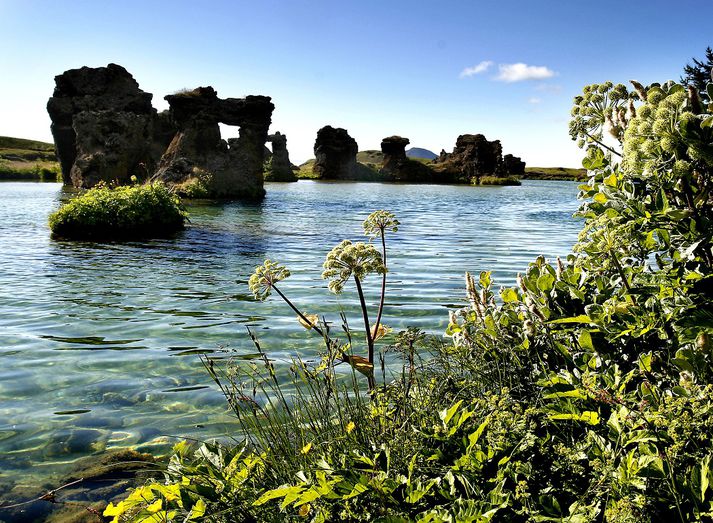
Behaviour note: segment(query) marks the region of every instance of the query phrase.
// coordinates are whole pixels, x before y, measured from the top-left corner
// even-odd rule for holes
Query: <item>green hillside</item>
[[[33,140],[12,137],[0,136],[0,180],[53,181],[58,181],[61,177],[59,164],[56,158],[54,144]]]

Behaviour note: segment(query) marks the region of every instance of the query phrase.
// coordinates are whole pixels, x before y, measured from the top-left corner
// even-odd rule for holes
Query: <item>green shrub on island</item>
[[[711,521],[713,514],[713,301],[713,105],[703,105],[695,92],[674,83],[639,86],[632,94],[623,85],[589,85],[575,102],[570,133],[587,151],[588,183],[581,185],[583,229],[573,254],[552,264],[539,256],[517,280],[516,287],[496,290],[490,272],[465,277],[467,306],[451,312],[446,341],[412,329],[378,339],[380,319],[371,327],[359,282],[369,273],[386,275],[385,228],[372,236],[384,246],[382,250],[346,242],[330,253],[324,267],[335,292],[352,279],[361,304],[365,329],[357,330],[343,317],[341,331],[318,315],[301,312],[286,298],[288,270],[273,261],[261,265],[250,282],[258,299],[275,290],[322,343],[321,359],[277,366],[259,346],[257,360],[203,360],[237,417],[242,443],[177,444],[163,481],[150,482],[104,513],[115,521],[292,521],[650,523]],[[603,144],[603,131],[609,132],[620,147]]]
[[[513,176],[482,176],[477,179],[477,185],[483,185],[506,186],[521,186],[521,181],[517,177]]]
[[[169,235],[183,229],[187,214],[183,209],[177,196],[161,183],[148,184],[110,188],[106,186],[98,186],[83,193],[64,204],[48,218],[53,238],[62,239],[84,239],[96,241],[156,237]]]

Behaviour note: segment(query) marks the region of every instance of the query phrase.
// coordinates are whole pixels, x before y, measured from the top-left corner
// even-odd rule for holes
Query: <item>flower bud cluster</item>
[[[330,280],[328,286],[331,291],[337,294],[341,292],[346,281],[353,275],[361,281],[366,275],[371,273],[384,274],[386,271],[381,254],[373,245],[361,242],[353,243],[349,240],[344,240],[329,252],[323,265],[324,270],[321,278]]]
[[[274,284],[290,276],[290,272],[286,267],[267,259],[262,265],[257,267],[248,282],[250,291],[252,292],[256,300],[263,301],[270,296]]]

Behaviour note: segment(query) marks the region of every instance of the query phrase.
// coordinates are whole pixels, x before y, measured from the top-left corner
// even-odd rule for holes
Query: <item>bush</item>
[[[477,179],[477,185],[484,185],[507,186],[521,186],[521,181],[517,177],[513,176],[482,176]]]
[[[104,186],[97,186],[76,197],[61,207],[49,216],[49,224],[53,238],[64,239],[88,239],[96,241],[153,237],[169,235],[179,230],[183,229],[187,214],[181,207],[179,198],[161,183],[111,188]]]

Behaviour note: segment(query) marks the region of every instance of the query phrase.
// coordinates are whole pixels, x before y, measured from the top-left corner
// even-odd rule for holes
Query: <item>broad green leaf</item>
[[[505,288],[501,290],[501,296],[504,303],[517,302],[518,300],[518,296],[516,291],[512,288]]]
[[[578,337],[578,343],[583,349],[593,351],[594,348],[591,335],[589,331],[584,328],[580,333]]]

